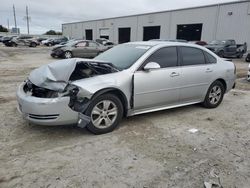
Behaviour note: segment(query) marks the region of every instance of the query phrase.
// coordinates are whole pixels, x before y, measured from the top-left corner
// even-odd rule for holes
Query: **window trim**
[[[161,67],[160,70],[170,68],[175,68],[180,67],[180,59],[179,55],[178,46],[166,46],[162,47],[158,49],[157,49],[148,56],[139,67],[136,71],[144,71],[143,68],[147,63],[146,60],[151,57],[154,53],[164,48],[169,48],[173,47],[176,48],[177,58],[177,66],[169,67]]]
[[[180,67],[184,67],[197,66],[203,66],[209,64],[208,62],[207,64],[207,60],[205,55],[202,49],[191,46],[178,46],[178,48],[180,55]],[[196,49],[201,51],[203,55],[205,63],[203,64],[199,64],[187,65],[183,65],[183,58],[182,49],[180,48],[184,48],[183,47]]]

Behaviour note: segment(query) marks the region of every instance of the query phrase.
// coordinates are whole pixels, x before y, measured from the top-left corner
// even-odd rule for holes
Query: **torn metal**
[[[119,71],[113,67],[112,67],[110,63],[98,61],[92,59],[72,58],[74,59],[69,59],[61,60],[51,63],[47,65],[44,65],[39,68],[36,69],[31,72],[28,79],[36,86],[42,88],[48,89],[49,90],[58,91],[62,92],[65,88],[68,85],[69,81],[73,81],[97,75],[105,74],[117,71]]]

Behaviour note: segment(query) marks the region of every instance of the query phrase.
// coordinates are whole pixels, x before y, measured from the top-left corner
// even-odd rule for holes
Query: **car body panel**
[[[39,124],[42,125],[56,125],[69,124],[73,124],[77,123],[78,119],[78,113],[74,111],[68,106],[70,98],[68,97],[64,97],[48,99],[39,98],[27,95],[23,90],[24,83],[23,83],[18,87],[17,94],[18,108],[19,112],[23,115],[24,118],[33,123]]]
[[[154,70],[148,72],[144,71],[139,71],[135,72],[134,77],[134,109],[136,110],[144,108],[147,108],[160,105],[164,105],[168,104],[170,105],[177,104],[179,101],[179,95],[180,91],[177,85],[180,83],[180,77],[178,76],[171,76],[171,73],[176,72],[177,74],[180,70],[180,68],[178,67],[175,67],[171,68],[166,68]],[[154,100],[151,99],[154,98]]]

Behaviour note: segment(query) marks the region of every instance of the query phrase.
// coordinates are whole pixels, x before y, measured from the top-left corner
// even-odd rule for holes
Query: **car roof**
[[[143,45],[152,46],[152,47],[155,46],[159,45],[166,46],[189,46],[198,47],[198,45],[194,44],[192,44],[184,42],[180,42],[164,41],[140,41],[136,42],[130,42],[125,44]]]

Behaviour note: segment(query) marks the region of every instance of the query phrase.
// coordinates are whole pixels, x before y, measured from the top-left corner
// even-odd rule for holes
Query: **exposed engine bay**
[[[29,78],[26,82],[23,88],[24,92],[32,96],[40,98],[55,98],[60,96],[64,96],[69,91],[65,91],[70,87],[67,87],[70,83],[74,81],[110,73],[120,71],[109,63],[90,61],[92,60],[81,61],[77,61],[77,59],[72,59],[67,61],[63,60],[58,62],[43,66],[39,68],[34,70],[31,74]]]

